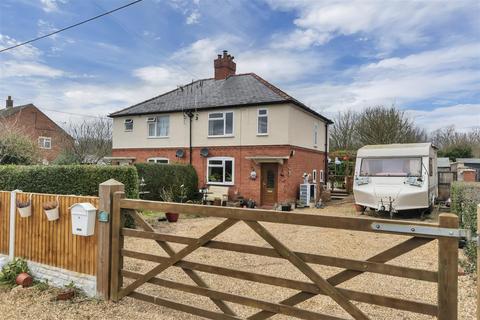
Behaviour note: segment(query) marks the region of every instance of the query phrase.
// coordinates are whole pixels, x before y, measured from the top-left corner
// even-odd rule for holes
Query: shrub
[[[25,192],[47,193],[54,194],[68,194],[88,196],[97,196],[99,184],[112,178],[125,184],[125,193],[128,198],[138,198],[138,176],[134,167],[130,166],[107,166],[85,165],[75,165],[65,166],[61,165],[41,166],[21,166],[7,165],[5,166],[0,166],[0,190],[4,190],[9,191],[19,189]]]
[[[452,211],[459,216],[460,224],[461,228],[471,230],[472,234],[476,234],[477,230],[477,205],[480,204],[480,183],[470,182],[454,182],[451,187],[452,207]],[[467,271],[475,272],[476,268],[476,246],[472,243],[468,243],[464,249],[464,251],[468,259],[467,266]]]
[[[142,191],[149,191],[142,198],[150,200],[162,200],[161,191],[166,187],[171,188],[174,194],[179,195],[183,193],[180,190],[182,184],[185,191],[186,198],[182,201],[194,199],[198,193],[198,177],[194,168],[190,165],[174,164],[164,164],[143,163],[134,165],[137,168],[139,177],[144,179],[145,185]],[[174,200],[180,202],[181,199],[176,199]]]
[[[27,136],[19,132],[11,131],[7,132],[3,132],[0,136],[0,164],[24,164],[26,165],[31,164],[38,163],[39,157],[39,152],[37,144],[34,142]],[[2,127],[0,125],[0,130],[3,131]]]
[[[30,273],[27,263],[24,259],[18,258],[13,258],[15,259],[3,266],[0,272],[0,285],[3,286],[11,287],[15,286],[17,276],[21,273]]]

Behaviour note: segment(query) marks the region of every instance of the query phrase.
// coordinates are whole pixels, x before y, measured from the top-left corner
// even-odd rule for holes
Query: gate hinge
[[[371,226],[373,230],[396,233],[399,234],[413,235],[429,237],[442,237],[464,239],[472,239],[470,230],[453,228],[432,227],[428,226],[410,225],[402,225],[398,224],[377,222],[373,222]]]

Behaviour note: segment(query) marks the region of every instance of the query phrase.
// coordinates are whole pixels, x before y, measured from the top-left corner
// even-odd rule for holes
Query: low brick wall
[[[92,297],[96,296],[96,277],[91,275],[83,274],[59,268],[34,262],[28,261],[28,265],[30,269],[31,273],[35,280],[48,281],[49,285],[57,287],[62,287],[73,282],[75,286],[82,289],[88,296]],[[8,256],[0,254],[0,262],[7,263],[8,261]]]

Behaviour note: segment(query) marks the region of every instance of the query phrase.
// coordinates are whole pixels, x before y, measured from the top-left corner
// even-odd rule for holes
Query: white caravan
[[[368,145],[358,149],[355,170],[355,178],[353,190],[356,204],[373,210],[390,212],[391,217],[395,212],[404,210],[421,209],[423,213],[432,208],[438,194],[437,181],[437,155],[436,148],[430,143],[413,143],[407,144]]]

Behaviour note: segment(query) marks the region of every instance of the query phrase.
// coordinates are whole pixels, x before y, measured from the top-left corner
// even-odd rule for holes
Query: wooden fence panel
[[[10,192],[0,191],[0,254],[8,254],[9,248],[9,240],[10,208]]]
[[[85,237],[72,235],[71,218],[70,208],[73,204],[83,202],[89,202],[98,209],[99,203],[99,197],[67,196],[62,195],[58,196],[59,206],[59,219],[55,221],[48,221],[42,207],[43,203],[57,200],[57,195],[41,194],[32,193],[32,215],[27,218],[21,218],[18,212],[16,213],[15,234],[15,256],[48,265],[86,274],[96,275],[96,261],[98,220],[96,221],[95,232],[93,236]],[[30,193],[17,193],[17,200],[26,201],[30,198]]]

